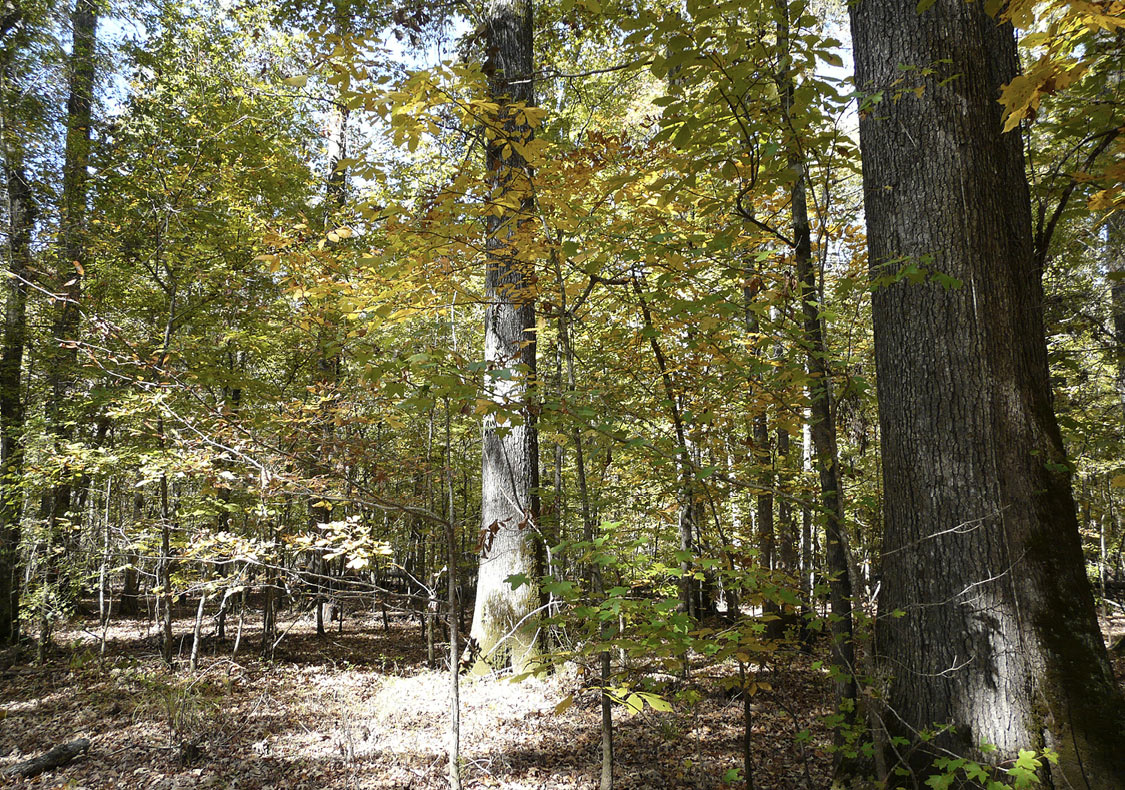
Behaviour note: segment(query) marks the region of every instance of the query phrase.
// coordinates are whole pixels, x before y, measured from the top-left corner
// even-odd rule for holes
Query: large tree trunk
[[[26,331],[27,280],[30,270],[30,243],[36,210],[23,162],[23,151],[4,108],[10,107],[10,71],[6,62],[0,68],[0,144],[3,155],[3,173],[8,199],[7,270],[12,276],[7,278],[2,347],[0,351],[0,643],[15,642],[19,635],[20,565],[19,561],[20,527],[23,494],[22,479],[23,463],[22,438],[24,423],[24,405],[22,399],[22,370]]]
[[[533,579],[537,566],[534,530],[538,516],[538,445],[536,415],[532,402],[536,363],[534,270],[520,249],[523,235],[530,231],[529,216],[533,209],[530,191],[530,170],[522,157],[507,142],[529,139],[531,131],[511,108],[512,103],[533,104],[532,10],[530,0],[489,0],[485,13],[487,59],[485,65],[491,97],[500,107],[487,150],[487,165],[494,206],[508,206],[499,217],[492,211],[487,219],[488,257],[486,276],[485,358],[488,368],[485,385],[493,402],[503,415],[519,409],[518,418],[498,428],[496,414],[485,415],[483,429],[482,516],[483,541],[471,635],[492,667],[511,666],[519,672],[536,653],[538,619],[534,614],[539,599],[534,582],[515,589],[505,579],[517,573]]]
[[[1042,313],[1042,289],[1032,250],[1029,197],[1019,134],[1001,134],[1000,86],[1016,76],[1018,65],[1012,28],[986,16],[979,4],[940,0],[922,14],[898,0],[861,0],[851,11],[858,87],[867,97],[884,90],[883,101],[863,109],[860,120],[865,198],[874,291],[873,309],[885,494],[884,579],[877,643],[882,666],[889,675],[890,723],[900,736],[948,724],[956,727],[915,751],[910,767],[921,772],[939,747],[994,763],[1013,758],[1019,748],[1053,747],[1060,764],[1043,773],[1048,787],[1113,788],[1125,774],[1125,713],[1111,674],[1085,570],[1066,458],[1051,402]],[[892,276],[906,262],[961,281],[913,282]],[[904,78],[909,84],[902,97],[891,97]],[[977,750],[983,742],[999,748],[990,754]]]

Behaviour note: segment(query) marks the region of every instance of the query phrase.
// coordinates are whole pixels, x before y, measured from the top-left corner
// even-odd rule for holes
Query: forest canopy
[[[416,642],[441,705],[444,744],[418,786],[496,781],[459,736],[460,696],[509,680],[554,678],[551,715],[568,722],[589,701],[590,782],[613,786],[1114,788],[1125,774],[1125,704],[1119,684],[1125,591],[1125,4],[1118,0],[859,0],[850,4],[800,0],[540,0],[236,2],[225,0],[0,0],[0,189],[4,314],[0,370],[0,636],[13,683],[0,708],[30,728],[25,702],[55,687],[51,667],[121,691],[126,660],[153,695],[196,700],[208,673],[254,672],[261,683],[296,656],[330,656],[347,637]],[[615,716],[692,721],[678,770],[644,778],[613,752]],[[737,737],[703,761],[701,721],[730,714]],[[5,765],[53,745],[11,729],[0,738]],[[203,758],[183,719],[169,718],[182,767]],[[51,769],[113,751],[95,739],[61,751]],[[544,787],[568,787],[561,770],[547,769]]]

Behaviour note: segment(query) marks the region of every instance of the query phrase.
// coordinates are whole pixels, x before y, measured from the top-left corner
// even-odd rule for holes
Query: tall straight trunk
[[[599,783],[600,790],[612,790],[613,784],[614,751],[612,705],[609,693],[612,667],[610,649],[603,649],[598,656],[599,672],[602,691],[600,700],[601,720],[601,767]],[[583,540],[592,546],[594,539],[594,519],[590,505],[581,432],[576,426],[573,433],[575,446],[577,482],[583,521]],[[591,561],[588,568],[588,584],[596,599],[604,598],[604,582],[599,564]],[[572,391],[573,389],[573,356],[567,339],[568,351],[568,365]],[[608,639],[610,627],[608,622],[603,622],[601,638]]]
[[[450,723],[447,748],[448,770],[450,790],[461,790],[460,751],[459,658],[459,629],[457,605],[458,559],[452,463],[451,416],[449,401],[445,398],[445,494],[447,505],[445,532],[447,575],[447,624],[449,635],[449,649],[448,653],[450,692]],[[454,336],[454,350],[457,342]],[[454,322],[451,314],[451,327]]]
[[[8,199],[7,214],[7,271],[3,334],[0,356],[0,643],[15,643],[19,637],[19,605],[22,572],[19,560],[23,495],[23,457],[22,442],[24,426],[23,378],[22,373],[26,331],[27,282],[31,266],[30,243],[36,216],[36,208],[23,162],[23,148],[7,115],[12,78],[8,63],[0,65],[0,147],[3,155],[3,176]]]
[[[171,582],[172,564],[171,535],[174,517],[169,494],[167,469],[161,471],[160,484],[161,551],[158,581],[162,585],[163,613],[163,659],[171,667],[173,656],[173,598]],[[159,371],[163,370],[169,358],[171,342],[177,318],[177,303],[178,287],[170,269],[165,268],[166,274],[169,285],[169,310],[164,330],[161,354],[159,360]],[[166,459],[168,453],[163,411],[157,419],[157,429],[160,448]]]
[[[774,515],[774,478],[773,457],[768,416],[764,410],[754,418],[752,434],[760,491],[756,496],[756,524],[758,555],[758,564],[763,573],[768,573],[774,565],[775,532]]]
[[[224,387],[224,415],[233,422],[239,418],[242,395],[242,386],[235,385],[228,388]],[[219,488],[218,496],[222,506],[217,519],[217,526],[220,534],[227,532],[230,526],[230,505],[232,498],[231,487]],[[225,640],[226,622],[231,594],[229,585],[224,591],[217,616],[216,636],[218,641]],[[231,372],[240,377],[245,357],[243,351],[228,355]],[[226,568],[235,566],[232,560],[218,565],[220,575],[227,576]]]
[[[852,607],[852,594],[847,553],[844,515],[831,375],[827,346],[820,314],[818,274],[812,255],[805,167],[797,140],[790,139],[788,145],[787,163],[791,172],[791,206],[794,260],[800,295],[803,337],[809,381],[810,430],[820,490],[820,503],[825,525],[826,561],[829,574],[829,593],[831,605],[830,629],[833,640],[833,660],[838,665],[837,696],[847,724],[855,722],[857,692]],[[796,121],[793,110],[796,79],[790,51],[790,25],[788,4],[778,3],[778,47],[783,66],[777,78],[787,134],[796,135]]]
[[[126,553],[126,566],[123,573],[122,591],[118,607],[118,615],[133,617],[137,615],[138,611],[139,580],[137,564],[139,563],[139,554],[134,549]],[[144,495],[138,490],[134,495],[133,502],[133,526],[139,525],[144,516]]]
[[[1121,411],[1121,427],[1125,429],[1125,211],[1119,210],[1107,217],[1106,244],[1105,250],[1107,271],[1113,278],[1110,283],[1111,293],[1111,313],[1114,342],[1114,352],[1117,394]]]
[[[199,646],[202,640],[202,625],[206,602],[208,597],[206,587],[201,591],[193,628],[193,639],[189,665],[190,671],[194,673],[198,667]]]
[[[800,588],[801,592],[802,644],[807,645],[811,634],[809,627],[815,608],[813,597],[815,586],[816,554],[814,543],[812,512],[809,502],[804,500],[801,507],[800,552]],[[807,419],[802,420],[802,448],[801,463],[802,473],[807,477],[812,471],[812,445],[811,432]]]
[[[331,354],[332,339],[329,332],[336,326],[338,316],[326,308],[322,315],[316,339],[315,393],[321,399],[318,414],[321,449],[315,456],[318,460],[309,471],[315,475],[315,466],[331,466],[331,449],[335,436],[332,408],[338,376],[339,354]],[[330,233],[338,223],[347,199],[348,172],[344,161],[347,154],[348,110],[342,95],[338,95],[330,106],[327,141],[327,171],[325,175],[325,200],[324,230]],[[315,616],[317,635],[325,636],[324,614],[329,602],[329,594],[324,583],[328,570],[321,553],[313,557],[312,562],[316,594]],[[308,500],[310,527],[316,535],[317,524],[331,522],[331,507],[316,504],[323,498],[314,493]],[[350,34],[351,20],[347,13],[348,3],[338,2],[335,7],[334,34],[342,40]]]
[[[648,339],[662,381],[665,398],[669,405],[677,447],[677,462],[680,481],[678,524],[679,530],[680,575],[679,586],[680,608],[691,617],[697,617],[698,594],[692,568],[695,545],[695,531],[693,521],[695,510],[693,503],[695,491],[694,474],[686,432],[670,369],[658,339],[658,335],[654,327],[650,308],[639,278],[634,274],[632,285],[641,309],[643,330]]]
[[[110,518],[113,477],[109,476],[107,480],[104,504],[104,518],[102,534],[102,555],[99,570],[99,583],[98,587],[99,607],[99,623],[104,629],[108,624],[112,608],[112,595],[109,576],[112,557],[111,546],[111,529]],[[104,640],[101,648],[104,653]]]
[[[160,480],[161,544],[161,552],[158,580],[161,586],[163,625],[163,659],[170,667],[173,659],[173,599],[171,583],[172,560],[171,555],[171,512],[167,474],[162,472]],[[161,443],[164,444],[164,431],[163,416],[158,421],[158,431],[161,436]]]
[[[534,104],[531,0],[489,0],[485,10],[485,44],[488,54],[484,67],[492,100],[500,106],[485,156],[494,207],[486,221],[487,244],[485,340],[486,386],[489,398],[502,413],[516,417],[499,427],[495,413],[486,415],[483,422],[482,513],[483,540],[471,634],[493,668],[510,665],[519,672],[537,652],[537,591],[534,582],[515,589],[505,579],[517,573],[533,579],[538,566],[534,536],[538,518],[539,453],[534,396],[536,361],[534,267],[522,246],[531,228],[530,217],[533,210],[529,166],[507,141],[529,140],[532,130],[520,122],[512,103]]]
[[[891,727],[903,736],[944,724],[955,727],[916,751],[910,767],[923,772],[931,754],[941,748],[993,763],[1012,759],[1020,748],[1052,747],[1060,762],[1042,771],[1045,787],[1117,788],[1125,772],[1125,706],[1110,669],[1085,568],[1065,452],[1053,410],[1044,337],[1041,273],[1035,263],[1021,135],[1002,132],[999,89],[1019,73],[1013,29],[986,15],[980,4],[938,0],[927,12],[894,0],[860,0],[851,10],[858,87],[867,95],[890,88],[908,73],[920,89],[866,110],[860,119],[866,216],[873,278],[873,310],[885,497],[882,589],[877,644],[881,664],[891,678],[886,703],[893,711]],[[902,261],[917,263],[961,282],[959,287],[893,280]],[[998,748],[982,755],[982,742]]]
[[[612,790],[613,780],[614,752],[612,702],[609,693],[612,666],[610,651],[604,648],[599,655],[599,667],[601,687],[601,768],[599,784],[600,790]],[[553,260],[560,299],[558,324],[559,346],[565,360],[566,376],[565,392],[567,397],[573,398],[576,391],[575,359],[570,334],[571,312],[568,307],[565,285],[558,257],[554,255]],[[590,500],[581,427],[576,424],[572,431],[572,440],[574,445],[578,494],[583,527],[583,541],[592,548],[595,537],[595,518]],[[591,562],[587,565],[586,574],[589,588],[599,603],[604,597],[604,579],[598,562]],[[603,622],[600,638],[608,638],[609,622]],[[563,454],[559,452],[557,463],[561,466]]]
[[[59,302],[52,330],[54,348],[47,374],[48,384],[46,411],[47,424],[57,451],[69,439],[70,431],[64,411],[71,398],[77,366],[77,348],[68,342],[76,338],[79,322],[79,303],[88,256],[87,249],[88,221],[87,215],[88,179],[93,97],[96,72],[96,32],[99,5],[95,0],[75,0],[72,16],[72,50],[69,61],[69,87],[60,217],[60,242],[56,292]],[[47,509],[52,540],[59,521],[66,518],[71,508],[72,483],[65,476],[54,484],[49,496],[52,500]]]
[[[787,428],[779,427],[776,434],[776,450],[778,470],[777,484],[780,495],[778,503],[778,525],[776,545],[777,551],[777,566],[795,580],[798,573],[798,537],[791,498],[793,494],[792,485],[793,474],[792,461],[790,454],[791,438]]]

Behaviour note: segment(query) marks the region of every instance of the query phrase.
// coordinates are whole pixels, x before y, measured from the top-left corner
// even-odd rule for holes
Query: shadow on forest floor
[[[270,661],[259,658],[260,630],[244,625],[239,655],[229,656],[237,623],[228,626],[228,641],[204,641],[199,672],[191,675],[182,659],[171,673],[160,662],[157,629],[146,620],[122,620],[108,630],[105,660],[99,659],[99,633],[93,622],[76,622],[55,638],[60,647],[44,668],[14,663],[15,654],[0,658],[0,769],[74,737],[88,737],[94,743],[88,755],[71,765],[16,786],[96,788],[318,788],[445,788],[448,674],[425,667],[425,646],[417,624],[393,618],[387,633],[379,617],[351,618],[343,631],[318,637],[309,618],[299,619],[280,619],[279,634],[289,628]],[[462,680],[462,742],[465,788],[596,788],[600,744],[598,699],[571,670],[543,680]],[[726,770],[741,767],[742,702],[722,690],[722,681],[733,669],[720,667],[697,673],[694,687],[703,697],[694,710],[679,705],[674,713],[616,714],[617,788],[716,788]],[[756,697],[753,736],[757,785],[773,789],[826,787],[828,733],[820,723],[831,698],[831,682],[810,656],[794,655],[768,675],[771,688]],[[560,714],[554,710],[559,701],[577,691],[575,704]],[[190,633],[190,619],[176,621],[176,634]],[[795,735],[805,729],[812,737],[801,745]],[[190,652],[190,635],[182,643],[181,656]]]

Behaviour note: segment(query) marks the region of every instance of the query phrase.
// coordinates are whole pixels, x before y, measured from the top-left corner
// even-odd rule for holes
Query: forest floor
[[[426,668],[426,649],[417,624],[392,618],[388,632],[378,617],[349,618],[343,632],[317,637],[311,621],[294,621],[270,661],[254,656],[261,634],[247,628],[238,657],[229,658],[230,643],[205,642],[198,672],[191,674],[182,662],[170,673],[159,660],[159,637],[149,620],[118,621],[108,630],[105,659],[99,657],[100,631],[95,621],[76,621],[55,637],[58,648],[44,667],[31,665],[29,655],[0,654],[0,770],[77,737],[93,741],[89,753],[69,765],[31,780],[0,779],[0,786],[36,788],[240,788],[427,790],[446,787],[447,673]],[[595,788],[600,757],[599,710],[595,692],[584,690],[577,672],[565,670],[541,680],[462,679],[461,738],[465,788]],[[715,788],[729,769],[741,769],[742,700],[724,690],[722,667],[692,679],[701,701],[691,708],[615,716],[616,788]],[[759,677],[772,687],[756,694],[752,740],[758,788],[819,788],[827,786],[830,734],[821,720],[829,711],[833,685],[814,657],[792,652]],[[576,691],[575,704],[556,714],[555,705]],[[191,621],[176,622],[176,634],[190,634]],[[1125,632],[1125,622],[1115,622],[1107,631]]]

